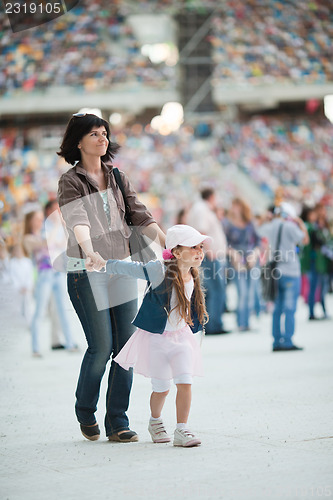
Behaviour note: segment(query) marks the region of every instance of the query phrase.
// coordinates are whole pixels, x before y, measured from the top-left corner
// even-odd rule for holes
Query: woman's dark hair
[[[77,147],[82,138],[87,134],[95,127],[99,127],[104,126],[107,133],[107,138],[109,141],[108,147],[105,155],[101,158],[103,162],[113,159],[120,146],[116,143],[110,142],[110,128],[107,121],[93,114],[86,114],[82,116],[77,116],[73,115],[68,124],[64,135],[60,150],[57,154],[65,159],[66,162],[73,165],[81,159],[80,149]]]

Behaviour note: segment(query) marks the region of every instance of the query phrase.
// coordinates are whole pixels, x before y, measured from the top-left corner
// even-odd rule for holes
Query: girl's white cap
[[[182,246],[191,247],[195,246],[205,241],[210,241],[213,239],[211,237],[202,234],[192,227],[187,225],[179,224],[173,226],[167,230],[166,237],[166,248],[170,250],[174,248],[178,245]]]

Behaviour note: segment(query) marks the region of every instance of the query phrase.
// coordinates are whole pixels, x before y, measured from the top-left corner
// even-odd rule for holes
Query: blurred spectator
[[[293,342],[293,337],[295,329],[295,315],[298,297],[300,292],[300,266],[299,257],[296,248],[297,244],[307,245],[309,242],[309,237],[305,224],[301,219],[297,217],[295,209],[288,203],[283,202],[280,206],[276,208],[276,216],[272,221],[262,225],[258,230],[260,236],[268,238],[271,250],[276,250],[279,231],[281,227],[281,237],[277,261],[277,266],[280,276],[278,280],[278,293],[274,305],[272,328],[273,340],[273,351],[283,351],[300,350],[303,348],[296,346]],[[284,314],[284,328],[282,329],[281,321]]]
[[[228,245],[228,252],[230,260],[235,272],[235,281],[237,289],[238,300],[237,307],[237,324],[240,332],[245,332],[250,330],[249,320],[251,311],[254,307],[254,296],[255,282],[258,282],[260,274],[259,270],[260,240],[252,220],[252,215],[250,207],[247,202],[239,198],[234,198],[228,213],[228,217],[223,221],[223,225]]]
[[[12,248],[11,257],[9,263],[9,269],[12,282],[15,289],[18,295],[20,311],[26,322],[29,327],[31,323],[33,307],[34,268],[31,259],[25,256],[22,244],[17,244]]]
[[[187,216],[189,211],[189,207],[185,208],[182,208],[177,214],[176,220],[175,224],[187,224]]]
[[[308,272],[309,288],[308,302],[309,306],[309,320],[315,320],[319,318],[314,314],[314,310],[316,299],[316,293],[318,290],[319,300],[322,307],[324,318],[328,318],[325,302],[325,296],[328,290],[329,279],[328,274],[329,259],[322,251],[323,247],[328,244],[331,238],[328,221],[325,213],[319,205],[316,210],[316,220],[309,229],[310,243],[310,259]]]
[[[309,243],[303,246],[301,250],[300,256],[301,272],[301,295],[306,303],[308,303],[309,293],[309,275],[311,267],[311,263],[313,259],[313,251],[311,243],[311,234],[315,226],[317,218],[317,214],[315,208],[307,206],[303,206],[301,214],[301,218],[304,222],[308,232],[310,239]]]
[[[187,218],[187,223],[202,233],[211,237],[212,241],[207,247],[202,267],[204,271],[204,276],[203,285],[206,290],[206,304],[209,320],[205,328],[207,334],[224,334],[230,332],[224,328],[222,317],[225,310],[226,290],[226,274],[225,276],[227,245],[226,238],[221,224],[215,212],[217,206],[216,201],[216,195],[213,189],[208,188],[201,191],[201,200],[196,202],[189,210]]]
[[[54,270],[66,273],[67,265],[67,258],[66,253],[67,243],[67,239],[59,206],[57,200],[49,200],[44,207],[45,223],[45,233],[49,256]],[[54,294],[51,295],[48,307],[48,312],[51,323],[51,344],[52,350],[56,350],[65,348],[61,339],[62,337],[62,330]],[[64,283],[64,289],[66,289],[65,279],[63,279]]]
[[[63,338],[63,334],[61,325],[59,315],[55,298],[53,293],[49,301],[47,308],[47,314],[50,318],[51,340],[51,350],[61,350],[66,348],[62,339]],[[70,350],[75,351],[77,350],[77,345]]]
[[[9,256],[5,241],[1,238],[0,239],[0,282],[1,286],[3,286],[11,284],[10,268],[9,263]]]
[[[36,304],[34,313],[31,324],[32,346],[33,356],[37,357],[41,357],[39,344],[39,340],[42,328],[42,321],[48,306],[50,300],[51,294],[54,294],[60,321],[68,350],[75,350],[76,347],[72,338],[72,334],[65,302],[66,293],[65,280],[65,273],[54,271],[51,264],[48,252],[46,241],[43,235],[44,215],[41,210],[28,213],[25,217],[23,243],[24,248],[28,255],[30,255],[35,263],[38,273],[35,288],[35,298]]]
[[[67,234],[64,223],[57,200],[49,200],[44,207],[45,221],[45,233],[49,255],[51,260],[52,266],[55,270],[66,273],[68,259],[66,254],[67,244]]]
[[[330,238],[327,244],[322,247],[322,251],[328,258],[328,293],[333,293],[333,220],[331,220],[333,219],[329,220],[329,230]]]

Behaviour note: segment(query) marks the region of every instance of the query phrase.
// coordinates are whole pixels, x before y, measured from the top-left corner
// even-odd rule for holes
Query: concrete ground
[[[306,306],[300,301],[297,316],[297,332],[294,342],[305,347],[303,352],[271,353],[270,317],[266,315],[253,323],[258,331],[244,334],[236,332],[233,314],[226,315],[227,325],[234,328],[234,333],[226,336],[207,337],[201,342],[206,377],[194,380],[190,427],[202,438],[202,446],[190,449],[175,448],[170,444],[153,444],[147,430],[150,381],[140,376],[135,376],[129,412],[131,427],[139,433],[140,443],[121,444],[108,442],[103,434],[98,442],[89,442],[82,437],[74,415],[74,393],[85,343],[74,310],[70,312],[81,353],[51,351],[47,320],[43,342],[43,359],[33,359],[30,353],[30,337],[19,314],[14,290],[2,289],[0,293],[0,368],[1,372],[0,437],[1,472],[0,500],[23,500],[194,499],[273,499],[333,498],[333,320],[308,322]],[[175,425],[174,387],[165,406],[164,421],[171,434]],[[102,425],[106,384],[104,379],[97,418]],[[333,315],[333,296],[328,296],[329,309]]]

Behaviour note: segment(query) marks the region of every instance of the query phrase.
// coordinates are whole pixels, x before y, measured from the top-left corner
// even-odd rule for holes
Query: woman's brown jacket
[[[103,207],[103,201],[96,183],[89,175],[79,162],[62,175],[58,184],[58,200],[62,215],[65,221],[68,235],[67,255],[71,257],[86,258],[77,242],[74,233],[74,227],[78,225],[87,225],[90,229],[90,234],[93,247],[104,259],[123,259],[129,255],[129,247],[128,242],[131,232],[125,220],[125,204],[120,190],[115,180],[113,172],[113,166],[102,163],[106,181],[108,198],[110,208],[111,228]],[[124,172],[120,171],[121,177],[130,211],[131,219],[134,226],[147,226],[155,221],[145,205],[139,201],[136,193]]]

